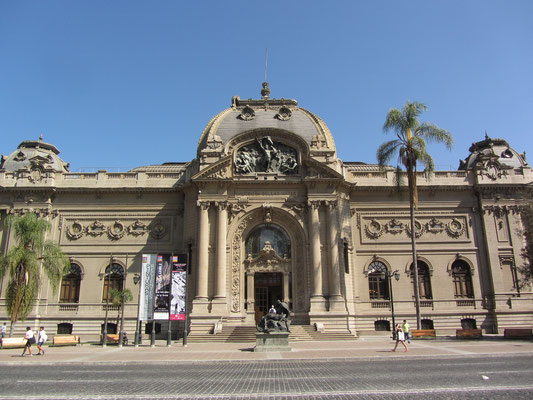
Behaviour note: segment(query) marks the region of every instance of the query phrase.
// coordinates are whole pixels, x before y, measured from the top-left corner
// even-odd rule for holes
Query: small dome
[[[260,99],[256,100],[252,99],[242,100],[237,96],[233,97],[231,107],[218,114],[208,123],[201,136],[198,146],[198,156],[205,149],[212,150],[225,147],[232,139],[246,132],[265,130],[271,131],[275,130],[289,132],[301,138],[311,148],[312,146],[319,147],[322,151],[327,150],[335,152],[335,145],[331,133],[323,121],[316,115],[298,106],[297,100],[288,99],[273,99],[265,95]]]
[[[18,147],[18,149],[6,158],[2,157],[0,168],[8,172],[14,172],[22,170],[31,170],[35,168],[40,168],[44,170],[53,170],[57,172],[69,172],[69,164],[64,162],[58,155],[60,151],[53,145],[40,140],[36,141],[23,141]]]
[[[469,150],[471,154],[464,160],[460,161],[459,170],[469,170],[479,165],[483,165],[488,159],[495,162],[498,162],[501,166],[509,168],[519,168],[528,165],[525,159],[525,154],[519,154],[516,150],[512,149],[504,139],[495,139],[491,138],[486,135],[485,140],[473,143]]]

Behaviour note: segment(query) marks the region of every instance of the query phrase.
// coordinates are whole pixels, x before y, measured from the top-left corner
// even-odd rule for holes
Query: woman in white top
[[[394,349],[391,351],[395,352],[397,347],[399,343],[401,343],[405,349],[406,353],[407,352],[409,351],[407,346],[405,342],[405,336],[402,328],[400,324],[397,324],[395,328],[396,334],[396,343]]]
[[[28,350],[30,356],[33,356],[31,349],[31,346],[34,342],[35,344],[35,339],[33,331],[32,332],[31,327],[27,327],[26,329],[27,329],[25,336],[26,342],[22,355],[23,357],[25,354],[26,350]]]
[[[37,347],[38,347],[39,351],[38,355],[44,355],[45,352],[42,346],[44,343],[48,338],[45,331],[43,326],[41,326],[39,332]]]

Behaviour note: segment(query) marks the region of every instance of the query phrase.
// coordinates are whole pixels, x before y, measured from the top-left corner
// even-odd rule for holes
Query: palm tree
[[[428,108],[423,103],[407,101],[402,110],[392,109],[388,112],[383,128],[385,134],[392,130],[398,138],[382,144],[377,151],[377,157],[379,165],[383,170],[394,155],[398,154],[398,161],[395,177],[400,188],[401,182],[401,165],[405,168],[407,173],[410,207],[411,231],[411,239],[413,258],[414,288],[416,309],[417,329],[421,329],[419,287],[416,248],[415,210],[418,205],[418,195],[416,179],[417,162],[424,166],[426,172],[431,173],[435,167],[432,157],[427,153],[426,142],[444,143],[450,151],[453,144],[453,138],[449,132],[433,124],[426,122],[420,123],[418,119],[419,115]]]
[[[54,294],[63,275],[67,272],[70,266],[69,260],[58,244],[45,240],[46,232],[51,228],[51,224],[33,213],[27,213],[22,216],[16,215],[9,215],[6,220],[6,226],[13,231],[17,244],[5,255],[0,258],[0,280],[7,274],[10,278],[7,288],[6,297],[6,305],[11,323],[9,336],[12,336],[15,322],[19,320],[24,321],[34,305],[41,282],[40,269],[42,268],[47,276]]]
[[[127,302],[132,300],[133,298],[131,291],[128,289],[119,290],[121,289],[111,289],[109,293],[111,302],[112,302],[113,306],[118,307],[117,322],[117,326],[119,326],[119,320],[120,318],[119,341],[119,347],[121,347],[123,343],[123,335],[124,313],[124,304]]]

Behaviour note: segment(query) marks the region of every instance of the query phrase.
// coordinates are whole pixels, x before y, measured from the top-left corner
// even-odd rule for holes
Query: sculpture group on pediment
[[[242,147],[238,150],[235,159],[235,170],[237,174],[250,174],[259,172],[270,173],[277,173],[286,175],[290,175],[298,173],[298,163],[296,150],[282,143],[273,141],[268,135],[260,139],[257,139],[252,143]]]

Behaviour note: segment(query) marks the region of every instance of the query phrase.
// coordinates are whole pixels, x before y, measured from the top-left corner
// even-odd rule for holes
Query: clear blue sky
[[[533,1],[476,1],[472,0],[420,1],[159,1],[46,1],[0,0],[0,153],[9,154],[24,140],[37,139],[42,132],[45,141],[57,146],[73,171],[103,169],[113,171],[169,161],[189,161],[195,157],[198,139],[211,117],[231,105],[231,97],[258,98],[264,76],[265,48],[269,49],[268,76],[273,97],[295,98],[301,106],[321,116],[333,133],[341,160],[376,163],[375,152],[380,143],[393,138],[381,132],[387,110],[401,107],[407,99],[425,102],[430,109],[421,117],[451,131],[456,142],[452,153],[441,146],[431,148],[438,169],[457,169],[459,159],[467,157],[470,143],[484,139],[485,129],[491,137],[504,138],[519,152],[526,151],[533,162]]]

